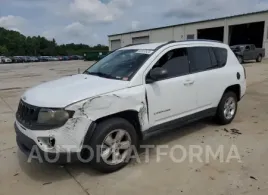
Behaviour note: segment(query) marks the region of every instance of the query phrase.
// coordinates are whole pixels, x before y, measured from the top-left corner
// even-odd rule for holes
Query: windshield
[[[234,51],[242,51],[243,50],[245,46],[243,45],[234,45],[236,46],[231,46],[231,49]]]
[[[113,52],[96,63],[84,72],[86,74],[94,75],[107,78],[128,81],[133,77],[138,70],[149,57],[153,52],[153,50],[137,50],[133,49],[131,50],[118,50]]]

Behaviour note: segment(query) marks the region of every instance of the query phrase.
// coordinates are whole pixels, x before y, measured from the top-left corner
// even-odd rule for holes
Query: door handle
[[[194,80],[186,80],[184,83],[185,86],[188,86],[194,84]]]

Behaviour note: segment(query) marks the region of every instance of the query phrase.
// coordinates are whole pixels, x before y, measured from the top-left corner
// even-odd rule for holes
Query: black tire
[[[135,146],[136,148],[137,144],[137,136],[136,131],[132,124],[131,124],[126,120],[122,118],[111,118],[106,120],[99,123],[96,128],[89,144],[89,146],[93,149],[94,155],[94,156],[91,162],[91,166],[95,169],[103,173],[109,173],[114,172],[126,166],[129,162],[129,158],[131,154],[131,150],[129,150],[129,154],[127,156],[126,160],[118,164],[114,165],[110,165],[110,164],[105,162],[100,156],[100,148],[99,150],[97,146],[101,146],[104,140],[109,134],[110,133],[117,129],[121,129],[126,131],[129,135],[131,139],[131,147]]]
[[[240,64],[242,64],[244,61],[242,56],[237,56],[237,58]]]
[[[218,106],[216,115],[216,119],[218,124],[223,125],[230,124],[232,122],[236,115],[237,111],[237,97],[235,93],[231,91],[226,91],[228,92],[225,92]],[[224,113],[225,107],[224,109],[226,101],[230,98],[234,99],[235,109],[233,116],[231,118],[227,118]]]
[[[258,55],[257,59],[256,57],[256,62],[261,62],[262,60],[262,55]]]

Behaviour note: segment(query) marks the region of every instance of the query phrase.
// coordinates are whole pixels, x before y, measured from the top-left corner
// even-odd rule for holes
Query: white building
[[[266,57],[268,57],[268,10],[256,12],[214,19],[194,22],[162,27],[149,29],[130,32],[123,33],[119,34],[109,35],[109,46],[110,50],[114,50],[127,45],[132,44],[143,43],[162,42],[174,40],[178,41],[190,39],[207,39],[218,40],[230,45],[241,44],[254,44],[258,47],[262,47],[266,49]]]

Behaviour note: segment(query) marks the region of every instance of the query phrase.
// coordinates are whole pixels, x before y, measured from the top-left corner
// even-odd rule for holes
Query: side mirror
[[[148,84],[149,83],[153,83],[152,82],[160,80],[166,78],[168,75],[168,71],[166,69],[157,67],[157,68],[152,69],[149,73],[149,79],[147,79]]]

